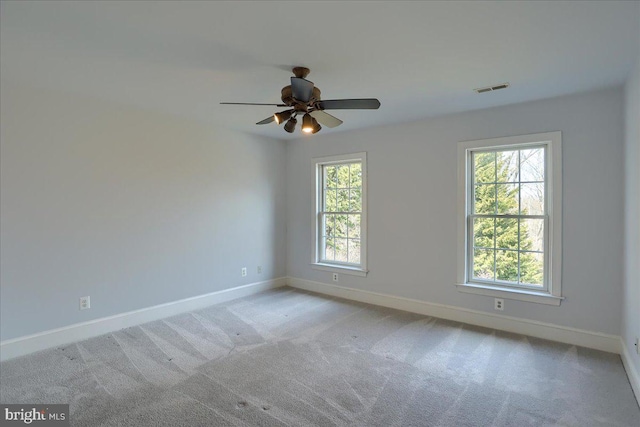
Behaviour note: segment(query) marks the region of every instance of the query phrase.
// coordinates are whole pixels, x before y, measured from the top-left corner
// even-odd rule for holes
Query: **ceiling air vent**
[[[509,87],[509,83],[503,83],[503,84],[492,86],[474,89],[477,93],[482,93],[503,89]]]

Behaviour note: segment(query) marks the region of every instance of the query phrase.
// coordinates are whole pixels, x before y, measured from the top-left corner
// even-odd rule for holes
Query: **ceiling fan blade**
[[[338,126],[343,123],[343,121],[323,111],[319,110],[314,110],[309,113],[312,117],[316,119],[320,124],[329,128],[333,128]]]
[[[228,105],[254,105],[269,106],[284,107],[288,106],[285,104],[278,104],[258,103],[246,103],[226,102],[222,102],[219,104]]]
[[[309,101],[313,93],[314,83],[303,78],[291,77],[292,96],[299,101],[306,103]]]
[[[366,99],[350,99],[328,100],[323,100],[318,102],[317,106],[320,110],[333,109],[378,109],[381,105],[378,99],[372,98]]]
[[[257,125],[261,125],[270,123],[274,121],[274,117],[273,115],[261,121],[256,123]]]

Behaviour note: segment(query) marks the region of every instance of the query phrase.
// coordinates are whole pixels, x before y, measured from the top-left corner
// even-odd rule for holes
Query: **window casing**
[[[560,304],[561,298],[561,132],[548,133],[459,143],[459,194],[458,289],[464,292],[556,305]]]
[[[364,276],[367,272],[366,267],[366,152],[347,155],[335,156],[314,159],[315,176],[314,243],[312,266],[319,269]]]

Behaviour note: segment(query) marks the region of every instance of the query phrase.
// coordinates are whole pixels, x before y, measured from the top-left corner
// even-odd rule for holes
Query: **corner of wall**
[[[636,341],[640,336],[640,166],[640,50],[635,67],[631,73],[625,86],[625,203],[624,212],[625,216],[624,271],[622,328],[622,358],[630,380],[638,399],[640,400],[640,355],[635,346]]]

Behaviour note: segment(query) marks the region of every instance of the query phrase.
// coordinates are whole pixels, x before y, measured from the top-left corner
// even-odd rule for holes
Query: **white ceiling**
[[[611,1],[525,2],[398,2],[263,1],[209,2],[1,2],[0,57],[2,84],[12,81],[101,98],[141,108],[179,115],[238,130],[276,138],[300,138],[299,131],[290,136],[274,124],[258,126],[254,123],[271,115],[276,109],[262,106],[220,106],[221,101],[279,103],[281,88],[289,83],[290,67],[300,65],[311,68],[309,77],[322,91],[322,99],[377,97],[383,106],[378,110],[330,111],[346,122],[337,129],[322,129],[325,133],[414,120],[431,116],[531,100],[623,84],[640,50],[640,3]],[[471,89],[510,81],[510,89],[478,95]]]

